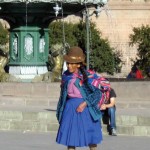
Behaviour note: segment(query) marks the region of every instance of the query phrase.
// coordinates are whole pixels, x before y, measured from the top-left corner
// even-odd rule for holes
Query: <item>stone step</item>
[[[37,97],[35,98],[19,97],[2,97],[4,98],[0,98],[0,106],[8,106],[6,105],[11,106],[11,105],[14,106],[36,106],[34,107],[39,106],[46,106],[57,105],[57,102],[59,98],[55,97],[56,98],[52,97],[54,98],[47,98],[45,97],[41,98]]]
[[[1,83],[0,86],[0,99],[2,99],[5,97],[21,97],[27,100],[27,99],[45,98],[58,98],[60,93],[60,83],[58,82],[54,83]],[[121,81],[123,82],[111,82],[112,87],[115,89],[117,95],[117,99],[120,101],[130,101],[134,100],[139,101],[146,101],[144,100],[150,101],[149,93],[150,89],[150,81],[146,81],[128,82]]]
[[[14,131],[16,131],[14,130],[28,132],[26,131],[38,132],[42,132],[57,131],[59,126],[56,117],[56,112],[52,110],[46,109],[36,108],[36,110],[33,106],[33,108],[23,109],[21,108],[17,110],[9,110],[11,109],[5,110],[1,110],[0,113],[0,130]],[[140,114],[142,115],[127,115],[120,111],[118,111],[118,113],[116,117],[117,129],[118,135],[125,135],[144,136],[150,136],[150,118],[149,113],[147,116]],[[103,125],[103,130],[104,134],[107,134],[106,127],[106,125]]]
[[[150,107],[150,101],[145,101],[147,100],[143,101],[145,100],[141,101],[136,101],[138,100],[130,101],[122,101],[116,100],[116,104],[117,108],[125,108],[123,109],[130,108],[134,108],[145,109],[149,109]]]
[[[127,126],[121,125],[117,125],[117,135],[121,135],[134,136],[150,136],[150,126],[143,126],[145,125],[141,126],[137,126],[125,125]],[[102,128],[103,134],[108,134],[107,129],[107,127],[103,125],[102,127],[103,129]]]
[[[52,83],[40,84],[42,83],[34,84],[29,83],[25,84],[19,83],[16,84],[6,83],[0,85],[0,130],[5,130],[9,131],[16,130],[25,132],[30,131],[42,132],[57,131],[58,129],[58,123],[55,116],[55,112],[57,103],[59,98],[60,90],[60,83]],[[144,89],[141,87],[150,87],[148,83],[126,83],[122,82],[120,83],[113,83],[113,87],[115,88],[117,95],[116,103],[117,109],[116,114],[117,130],[119,135],[125,135],[146,136],[150,136],[150,107],[149,88],[146,88],[146,90],[142,91]],[[103,125],[103,130],[104,134],[107,134],[106,125]],[[133,87],[137,87],[134,90]]]
[[[11,83],[7,82],[9,83],[1,83],[0,86],[0,97],[5,97],[9,96],[12,97],[16,97],[33,98],[39,98],[37,97],[41,98],[45,97],[49,98],[50,97],[54,97],[59,96],[60,92],[60,83]]]
[[[10,96],[6,96],[4,97],[0,97],[0,106],[12,106],[10,105],[15,106],[35,106],[33,107],[39,106],[52,107],[56,109],[57,103],[59,99],[59,97],[42,97],[44,98],[38,97],[34,97],[30,98],[26,97],[16,97]],[[117,107],[120,108],[139,108],[139,109],[143,108],[147,109],[150,108],[150,100],[146,100],[140,101],[136,100],[132,101],[127,100],[121,101],[118,99],[117,98],[116,103]]]

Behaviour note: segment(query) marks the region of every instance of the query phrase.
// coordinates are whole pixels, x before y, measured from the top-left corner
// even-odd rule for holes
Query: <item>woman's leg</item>
[[[97,146],[97,144],[90,144],[89,146],[90,150],[96,150]]]
[[[68,150],[75,150],[75,147],[73,146],[68,146]]]

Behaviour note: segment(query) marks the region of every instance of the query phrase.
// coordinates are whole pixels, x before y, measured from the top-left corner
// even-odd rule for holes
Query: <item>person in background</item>
[[[108,97],[108,99],[106,96],[106,99],[104,103],[104,104],[101,105],[101,108],[100,108],[103,114],[103,120],[107,120],[108,127],[108,131],[110,135],[115,136],[117,136],[116,127],[116,114],[115,116],[116,108],[115,104],[116,98],[116,94],[113,88],[110,88],[109,95],[107,93]]]
[[[138,69],[137,65],[135,65],[131,68],[131,72],[128,74],[127,79],[132,79],[130,78],[139,79],[143,79],[144,78],[141,71]]]
[[[56,115],[59,123],[60,124],[56,139],[56,143],[64,145],[67,146],[68,150],[75,150],[77,146],[78,147],[88,146],[91,150],[96,150],[97,144],[101,143],[102,139],[102,133],[100,121],[101,119],[101,110],[97,107],[99,100],[101,97],[101,91],[97,88],[93,86],[89,80],[89,75],[84,66],[85,56],[81,48],[77,47],[71,47],[67,55],[64,56],[64,60],[66,61],[67,65],[67,69],[62,76],[61,92],[60,95],[59,101],[57,107],[57,111]]]

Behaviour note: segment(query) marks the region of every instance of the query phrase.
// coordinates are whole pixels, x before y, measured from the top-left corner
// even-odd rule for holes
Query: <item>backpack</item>
[[[111,82],[107,81],[109,80],[103,77],[99,77],[95,79],[93,79],[92,84],[93,85],[101,90],[102,94],[102,96],[100,100],[99,99],[98,107],[100,108],[102,104],[107,103],[105,102],[109,100],[110,90],[111,90],[110,83]]]

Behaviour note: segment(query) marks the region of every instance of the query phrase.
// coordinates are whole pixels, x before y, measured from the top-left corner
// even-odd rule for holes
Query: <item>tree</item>
[[[106,72],[110,74],[112,74],[116,71],[118,67],[121,62],[121,60],[116,53],[112,52],[115,50],[112,48],[111,48],[109,43],[108,40],[104,39],[101,38],[101,32],[96,29],[96,25],[95,24],[91,22],[90,25],[90,49],[90,66],[96,70],[98,72]],[[81,47],[84,51],[86,55],[86,52],[86,29],[86,25],[84,22],[80,21],[80,22],[75,24],[71,23],[64,23],[65,28],[65,39],[70,46],[74,46],[75,45]],[[62,43],[64,38],[62,32],[62,23],[61,21],[57,21],[52,23],[49,25],[50,31],[50,35],[49,33],[50,39],[50,45],[53,44]],[[116,62],[114,61],[117,60]]]
[[[102,38],[101,36],[101,32],[96,29],[96,25],[95,24],[91,22],[90,25],[90,62],[90,66],[96,70],[96,71],[101,73],[102,72],[106,72],[110,74],[114,74],[113,73],[118,71],[119,65],[121,62],[120,56],[115,53],[113,48],[111,48],[109,43],[108,40]],[[76,24],[75,23],[76,29],[75,33],[74,31],[75,36],[77,39],[78,44],[85,52],[86,54],[86,43],[87,39],[86,34],[86,25],[85,23],[81,21],[80,23]]]
[[[76,37],[74,36],[73,31],[77,30],[73,28],[75,28],[74,24],[69,23],[65,22],[64,23],[64,29],[65,31],[63,36],[63,22],[59,20],[58,20],[54,22],[53,21],[50,25],[49,23],[49,41],[50,45],[48,46],[52,47],[50,46],[56,44],[61,44],[65,41],[63,40],[68,41],[66,42],[70,44],[68,45],[76,45],[77,43]]]
[[[147,24],[146,26],[142,25],[142,26],[137,28],[133,28],[133,32],[135,33],[131,34],[130,35],[130,45],[137,45],[138,48],[137,49],[138,52],[137,55],[138,56],[134,62],[136,64],[143,70],[144,74],[146,74],[147,70],[150,66],[150,28]]]

